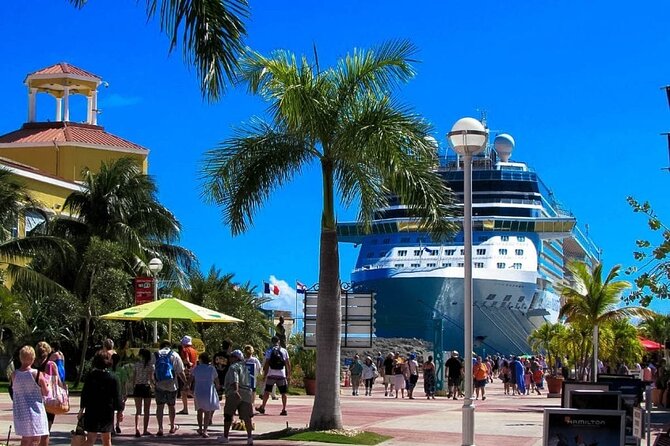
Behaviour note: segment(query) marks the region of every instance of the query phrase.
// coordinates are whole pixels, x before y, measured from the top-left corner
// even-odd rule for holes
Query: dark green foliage
[[[639,266],[632,266],[626,270],[626,274],[637,276],[634,281],[637,288],[625,298],[630,302],[637,301],[643,306],[648,306],[654,298],[666,299],[670,297],[670,262],[666,259],[670,251],[670,230],[655,213],[649,202],[641,203],[629,196],[627,200],[634,212],[646,215],[648,226],[658,241],[654,242],[643,239],[635,241],[639,250],[632,253]]]

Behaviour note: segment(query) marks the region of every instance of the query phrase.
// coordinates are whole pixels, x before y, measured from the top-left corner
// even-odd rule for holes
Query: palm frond
[[[221,144],[219,148],[206,152],[202,176],[204,183],[203,197],[209,202],[221,206],[223,221],[230,226],[233,234],[243,233],[252,223],[254,215],[263,203],[275,189],[289,182],[302,168],[312,155],[308,142],[295,136],[279,131],[260,121],[255,122],[237,130],[234,136]]]

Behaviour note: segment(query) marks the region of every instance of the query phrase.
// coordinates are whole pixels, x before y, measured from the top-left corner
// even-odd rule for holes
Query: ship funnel
[[[514,147],[515,142],[512,136],[508,134],[501,134],[496,136],[494,140],[494,147],[496,151],[502,162],[508,162]]]

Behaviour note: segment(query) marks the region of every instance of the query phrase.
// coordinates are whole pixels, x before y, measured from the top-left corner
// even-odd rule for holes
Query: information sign
[[[150,302],[154,300],[154,285],[153,287],[154,279],[151,277],[136,277],[134,280],[134,285],[135,305],[139,305],[144,304]]]

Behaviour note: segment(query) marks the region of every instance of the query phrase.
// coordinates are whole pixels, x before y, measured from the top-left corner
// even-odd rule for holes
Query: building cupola
[[[41,93],[48,93],[56,99],[56,111],[55,122],[70,122],[70,95],[79,94],[86,96],[87,104],[86,124],[97,125],[97,98],[98,88],[103,82],[101,78],[96,75],[65,62],[61,62],[39,70],[28,75],[24,82],[28,89],[29,100],[28,105],[28,123],[35,122],[36,112],[36,94]]]

